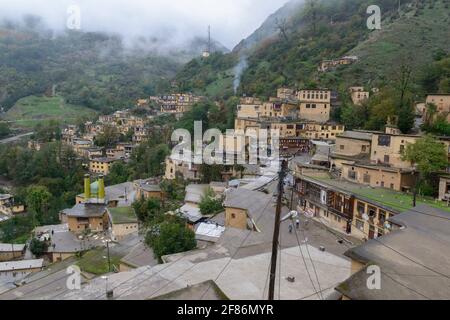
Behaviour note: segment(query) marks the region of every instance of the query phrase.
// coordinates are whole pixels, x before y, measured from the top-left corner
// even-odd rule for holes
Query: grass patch
[[[331,185],[354,194],[370,200],[375,201],[385,206],[401,212],[407,211],[413,208],[413,195],[382,188],[373,188],[366,186],[362,186],[342,181],[333,180],[330,178],[312,178],[314,179]],[[417,196],[417,205],[426,205],[437,208],[450,213],[450,208],[444,203],[429,197]]]
[[[135,211],[133,207],[118,207],[114,208],[107,208],[110,213],[112,217],[113,222],[118,224],[133,223],[137,223],[138,221]]]
[[[109,269],[107,255],[107,250],[103,248],[101,249],[97,249],[89,251],[83,254],[81,258],[78,260],[77,264],[83,272],[87,272],[92,274],[99,275],[109,273]],[[118,270],[122,256],[115,255],[110,253],[111,266],[111,270],[115,270],[113,268],[114,265]]]
[[[53,97],[39,96],[29,96],[19,100],[11,109],[6,112],[4,119],[10,121],[14,121],[17,126],[30,128],[41,122],[56,120],[66,124],[73,123],[80,117],[93,117],[97,114],[94,110],[84,107],[65,103],[64,98],[57,96]]]

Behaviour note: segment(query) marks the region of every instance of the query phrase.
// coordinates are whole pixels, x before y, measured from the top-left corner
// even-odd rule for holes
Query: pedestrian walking
[[[289,233],[292,233],[293,229],[293,225],[291,224],[289,224]]]
[[[296,228],[299,229],[300,225],[300,220],[298,219],[296,219]]]

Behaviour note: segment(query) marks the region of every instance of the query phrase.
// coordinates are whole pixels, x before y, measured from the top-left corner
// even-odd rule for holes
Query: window
[[[371,177],[370,175],[366,173],[363,177],[364,183],[369,183],[370,185]]]
[[[233,212],[231,215],[232,220],[233,219],[237,218],[236,217],[236,216]]]
[[[362,152],[366,152],[367,148],[367,146],[362,146],[361,148]]]
[[[385,155],[384,158],[384,162],[388,164],[390,161],[390,156],[389,155]]]
[[[356,172],[354,171],[349,171],[348,174],[348,178],[354,180],[356,180]]]
[[[306,108],[311,108],[311,105],[310,104],[306,104]]]
[[[380,225],[384,225],[384,224],[386,220],[386,212],[382,210],[380,210],[379,215],[379,221]]]
[[[363,214],[365,213],[366,208],[364,203],[358,201],[357,205],[357,209],[358,213]]]
[[[356,220],[356,228],[362,231],[364,231],[364,222],[360,221],[361,220]]]
[[[316,104],[312,104],[311,107],[312,108],[316,108]]]
[[[403,145],[401,145],[400,148],[400,154],[402,154],[403,155],[405,150],[405,146]]]
[[[384,135],[380,135],[379,137],[378,135],[378,145],[380,146],[384,146],[389,147],[391,143],[391,137],[389,136]]]
[[[376,215],[377,209],[375,207],[369,206],[368,209],[368,213],[369,217],[373,218],[377,216]]]
[[[344,145],[340,145],[340,150],[344,150],[345,148],[345,146]]]

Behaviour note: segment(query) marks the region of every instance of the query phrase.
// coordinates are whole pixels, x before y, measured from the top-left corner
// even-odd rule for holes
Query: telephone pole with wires
[[[271,267],[270,272],[269,295],[268,300],[273,301],[274,300],[276,272],[277,258],[278,255],[279,237],[281,218],[282,203],[282,199],[284,190],[284,180],[287,174],[288,164],[288,160],[283,160],[282,163],[280,172],[278,174],[278,180],[279,178],[278,187],[277,204],[276,209],[275,222],[273,240],[272,246]]]

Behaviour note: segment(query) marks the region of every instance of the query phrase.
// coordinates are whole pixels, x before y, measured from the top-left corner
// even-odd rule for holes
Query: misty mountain
[[[432,63],[436,52],[450,52],[448,37],[450,30],[449,2],[445,0],[437,0],[425,3],[414,0],[402,0],[400,9],[397,1],[387,0],[378,0],[377,4],[382,8],[382,30],[371,30],[367,29],[367,8],[374,3],[370,0],[309,0],[303,5],[298,5],[298,10],[288,9],[291,3],[267,19],[261,28],[234,49],[232,53],[216,57],[213,65],[196,59],[185,66],[183,70],[177,74],[177,80],[185,84],[185,89],[207,94],[218,92],[213,88],[222,88],[222,97],[233,95],[234,69],[244,57],[247,67],[243,72],[237,93],[258,96],[264,98],[274,95],[280,86],[301,87],[326,87],[339,91],[354,85],[381,86],[390,85],[398,76],[400,65],[407,63],[413,71],[414,82],[418,79],[423,68]],[[324,60],[340,58],[347,55],[356,55],[360,59],[352,65],[339,67],[327,72],[318,72],[318,65]],[[285,18],[284,33],[278,31],[270,36],[270,26],[274,24],[277,15]]]
[[[260,44],[266,40],[277,37],[279,33],[278,24],[284,22],[289,23],[292,19],[298,12],[304,8],[305,4],[305,0],[291,0],[274,13],[269,16],[260,27],[256,30],[249,36],[241,41],[232,51],[242,53],[252,50]]]
[[[170,91],[170,81],[186,62],[200,55],[207,46],[207,39],[195,37],[175,46],[164,46],[165,40],[150,37],[129,39],[124,39],[119,36],[104,33],[69,31],[63,32],[55,32],[45,28],[38,19],[27,17],[24,25],[5,23],[0,29],[0,106],[9,109],[19,99],[30,95],[41,94],[56,86],[56,92],[66,98],[68,103],[77,104],[104,111],[133,105],[137,98]],[[228,49],[216,41],[212,40],[212,52],[228,52]]]

